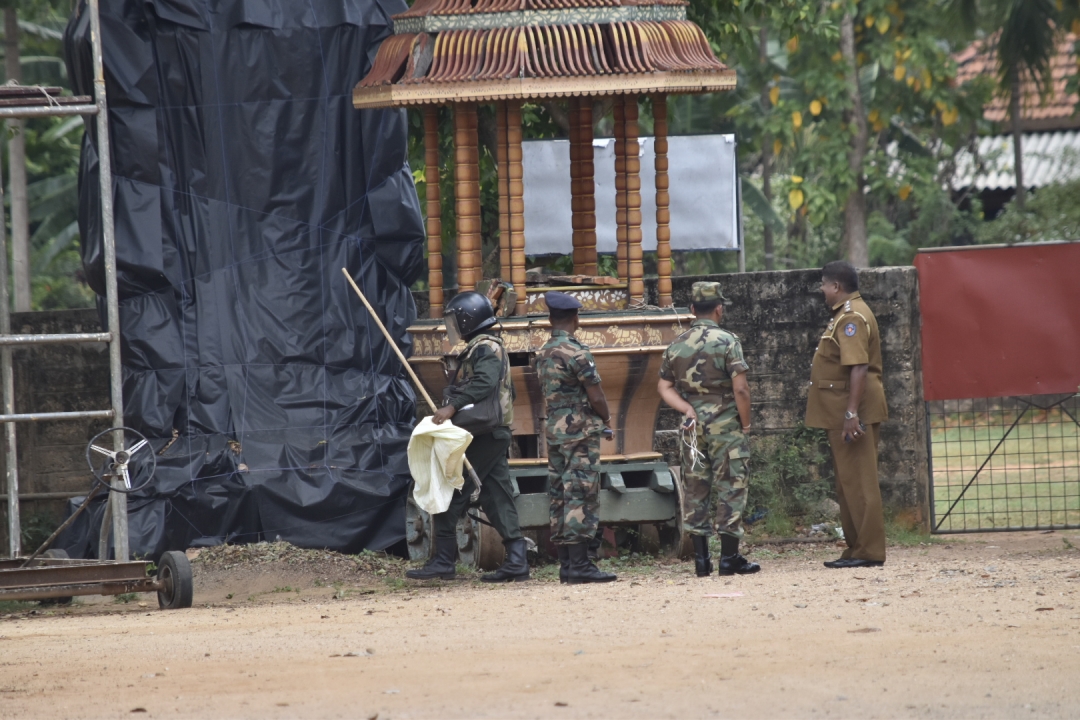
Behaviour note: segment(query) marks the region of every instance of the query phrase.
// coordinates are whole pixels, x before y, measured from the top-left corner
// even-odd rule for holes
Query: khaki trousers
[[[865,436],[845,444],[842,430],[828,430],[828,437],[832,453],[836,478],[836,489],[840,508],[841,522],[847,546],[841,557],[877,561],[885,561],[886,547],[882,503],[877,471],[877,449],[879,438],[879,424],[875,423],[866,427]]]

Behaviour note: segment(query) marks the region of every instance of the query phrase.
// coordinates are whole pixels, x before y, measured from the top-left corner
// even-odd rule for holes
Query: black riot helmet
[[[467,291],[455,295],[447,304],[444,310],[444,315],[449,341],[453,344],[495,324],[496,320],[493,308],[487,297],[477,292]]]

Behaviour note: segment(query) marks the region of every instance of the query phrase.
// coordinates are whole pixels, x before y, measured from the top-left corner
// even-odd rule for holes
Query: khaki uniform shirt
[[[865,386],[858,411],[860,421],[867,426],[887,420],[888,414],[882,380],[882,362],[879,330],[875,317],[857,291],[847,300],[832,307],[833,317],[819,341],[812,365],[805,424],[809,427],[842,430],[849,397],[849,382],[851,366],[866,364],[868,368]]]

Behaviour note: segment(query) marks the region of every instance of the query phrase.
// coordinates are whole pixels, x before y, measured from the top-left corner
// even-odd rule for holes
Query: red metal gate
[[[982,246],[923,250],[914,259],[919,272],[923,379],[927,416],[932,528],[936,533],[1080,526],[1080,247],[1080,243],[1044,243],[1012,246]]]

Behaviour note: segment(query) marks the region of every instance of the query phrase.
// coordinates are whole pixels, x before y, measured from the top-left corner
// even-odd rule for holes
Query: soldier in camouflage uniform
[[[459,355],[459,369],[454,383],[461,391],[433,415],[433,422],[440,424],[451,418],[464,407],[478,403],[494,393],[499,394],[503,424],[489,433],[475,435],[465,453],[481,482],[479,505],[502,539],[506,550],[505,562],[494,572],[481,577],[486,583],[529,580],[525,541],[522,535],[509,472],[508,452],[512,437],[513,407],[514,395],[508,355],[500,338],[488,331],[496,322],[494,312],[487,298],[474,291],[457,294],[447,305],[444,314],[450,336],[460,335],[467,345]],[[448,511],[433,515],[435,554],[423,568],[407,571],[406,576],[414,579],[454,579],[457,554],[456,526],[467,510],[473,487],[471,478],[466,477],[463,489],[454,492]]]
[[[571,584],[615,581],[617,576],[599,570],[588,556],[589,543],[598,530],[599,450],[600,436],[610,421],[610,414],[594,359],[588,347],[575,338],[580,302],[565,293],[551,291],[545,294],[552,329],[550,338],[538,354],[536,367],[547,405],[545,429],[549,461],[548,470],[551,540],[558,548],[560,563],[560,580]]]
[[[718,282],[698,282],[693,285],[691,309],[696,318],[691,325],[665,352],[660,370],[659,393],[666,403],[685,415],[681,433],[681,481],[684,493],[683,524],[694,541],[696,573],[700,577],[708,576],[712,570],[708,539],[713,533],[713,506],[721,542],[720,575],[746,574],[760,571],[760,566],[747,560],[738,552],[749,477],[748,465],[749,451],[746,434],[750,429],[750,392],[746,377],[748,369],[738,337],[719,327],[725,301]]]

